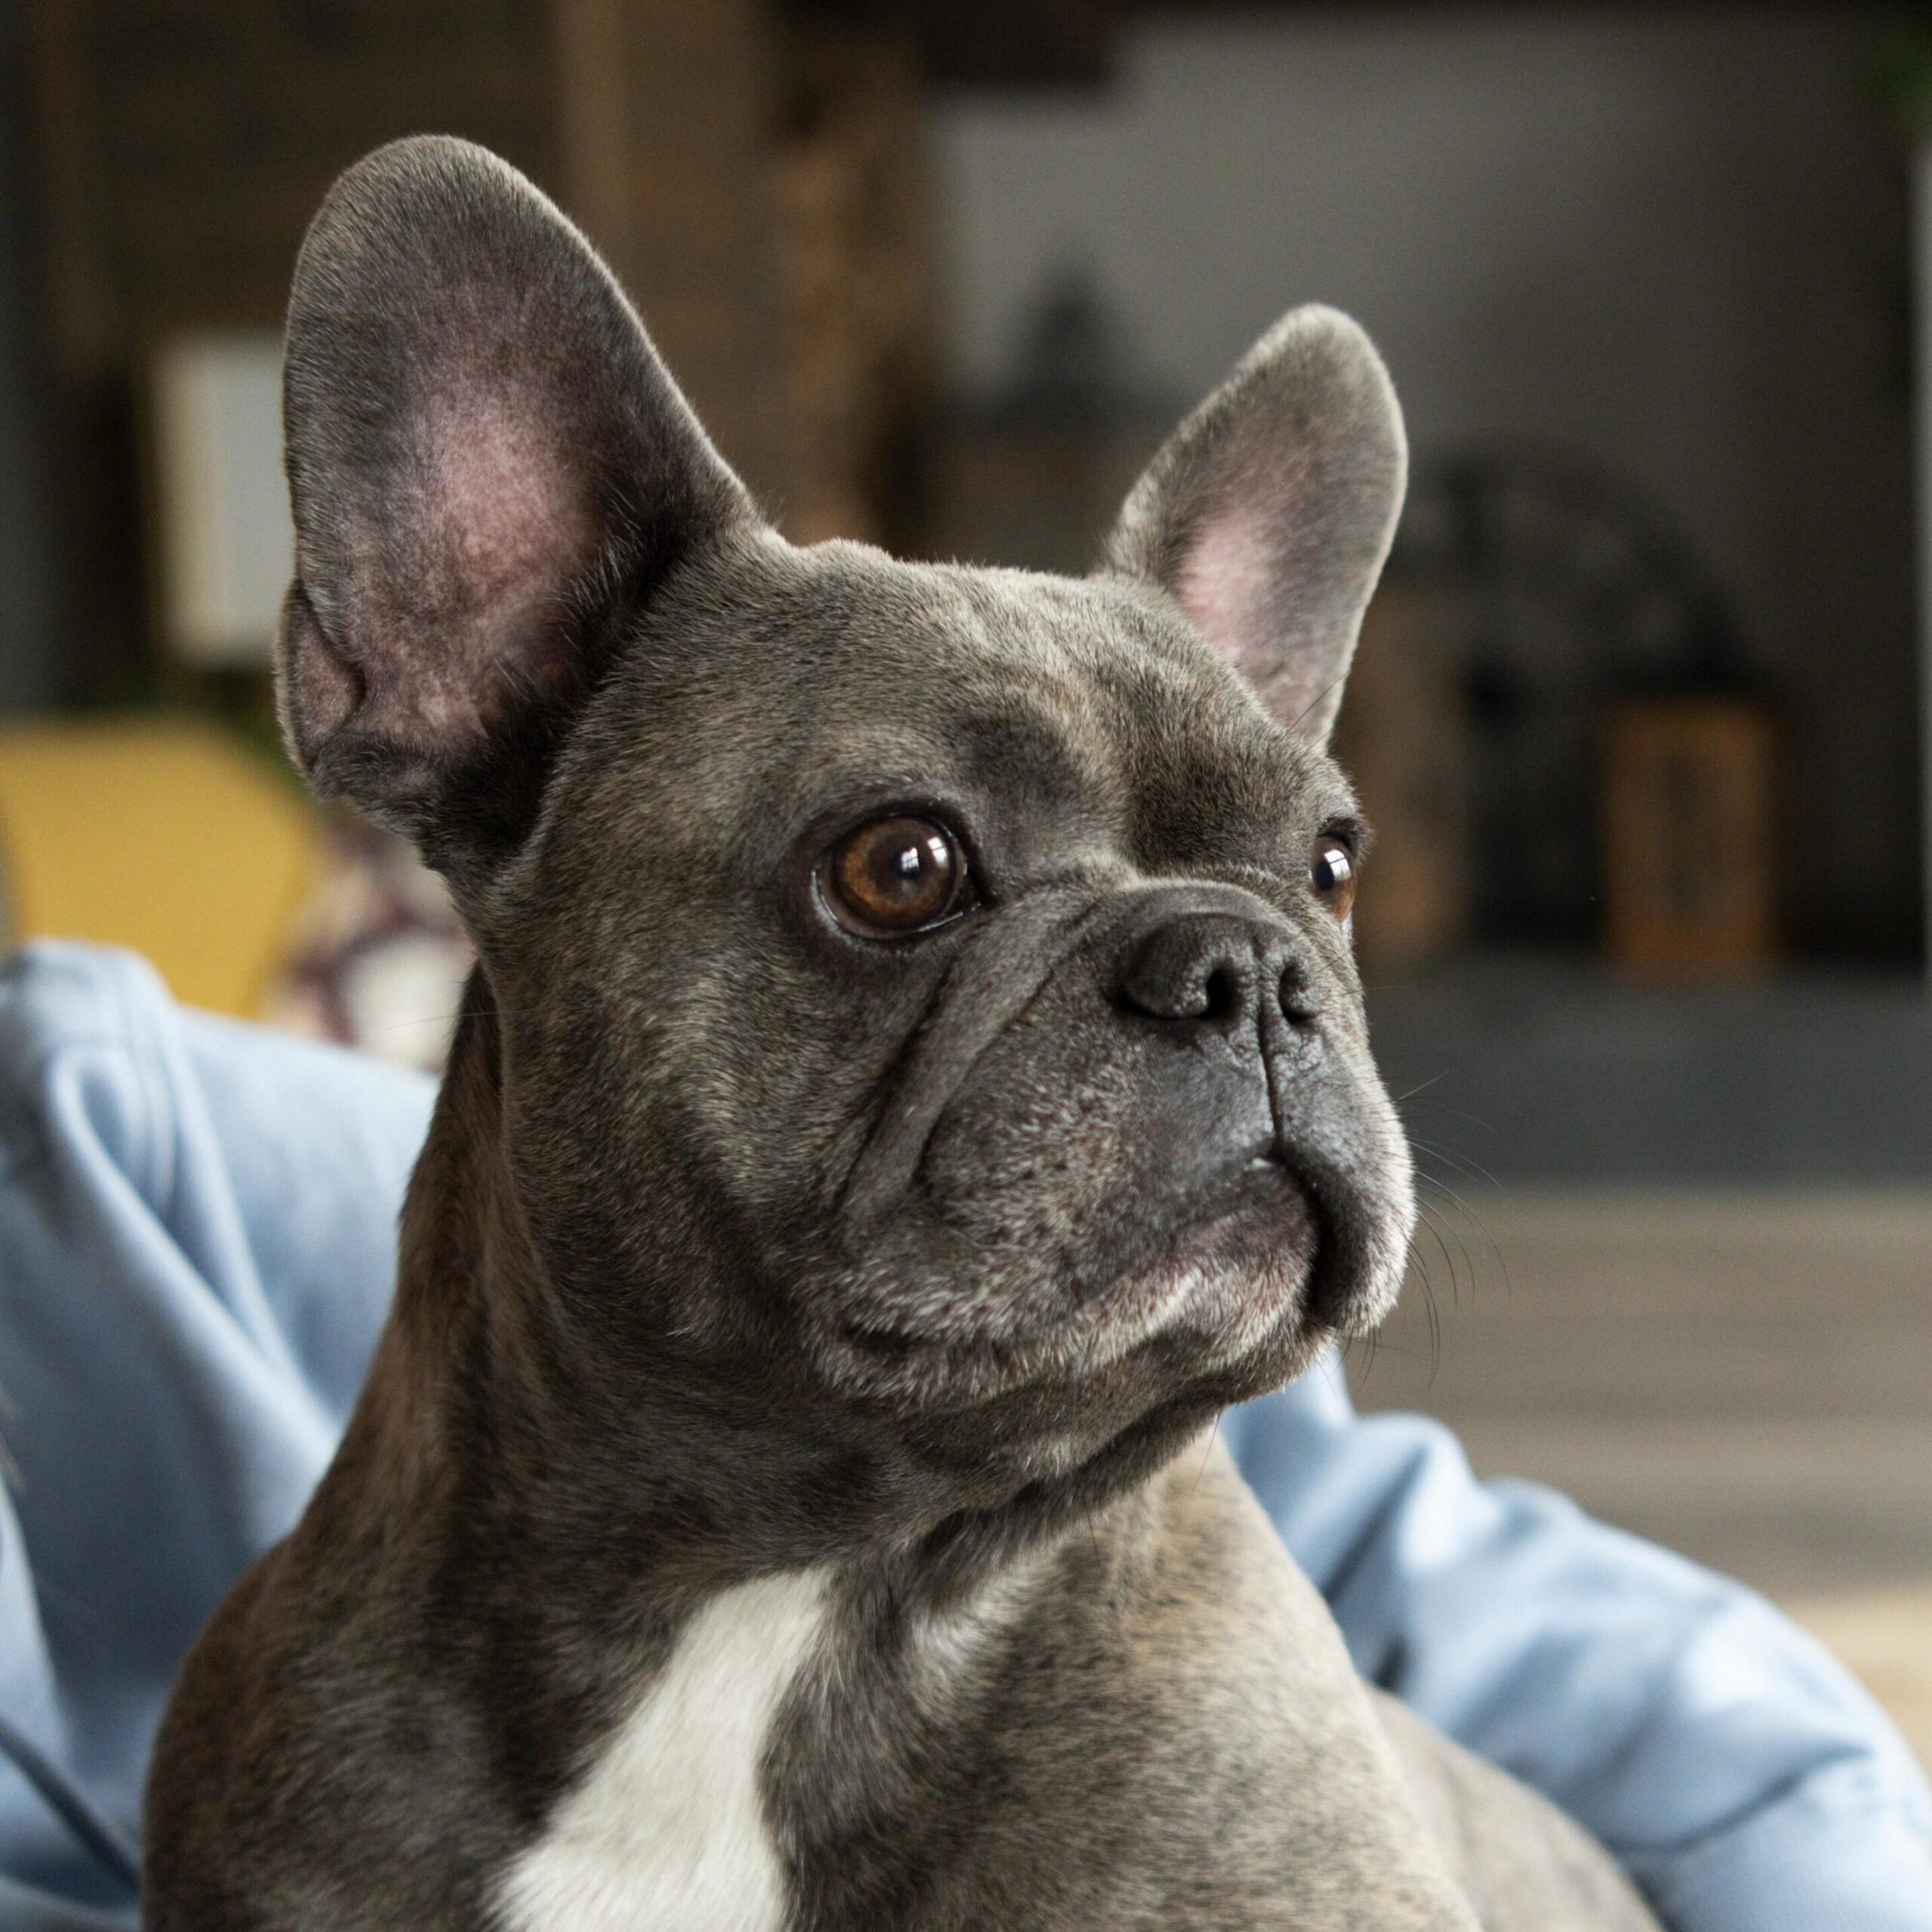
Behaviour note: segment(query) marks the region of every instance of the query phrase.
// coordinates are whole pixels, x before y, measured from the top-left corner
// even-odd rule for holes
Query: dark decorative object
[[[1623,912],[1606,918],[1603,895],[1614,877],[1626,891],[1638,877],[1662,878],[1660,869],[1605,866],[1601,845],[1605,796],[1628,777],[1605,768],[1633,739],[1605,725],[1626,701],[1642,699],[1653,717],[1658,705],[1692,700],[1703,716],[1719,700],[1762,718],[1764,711],[1726,600],[1673,519],[1643,491],[1580,459],[1540,450],[1506,449],[1472,454],[1420,469],[1391,571],[1393,585],[1431,581],[1455,589],[1469,731],[1468,823],[1471,851],[1507,859],[1469,869],[1470,927],[1485,943],[1580,947],[1635,928]],[[1769,866],[1769,844],[1743,839],[1725,847],[1733,861]],[[1666,801],[1644,818],[1661,839],[1674,838]],[[1730,900],[1767,899],[1769,881],[1727,887]],[[1635,924],[1655,931],[1666,914],[1654,906]],[[1768,814],[1768,800],[1738,808],[1748,817]]]

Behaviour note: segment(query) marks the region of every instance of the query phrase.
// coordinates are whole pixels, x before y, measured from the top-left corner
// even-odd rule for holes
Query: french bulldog
[[[1369,1054],[1348,916],[1366,834],[1325,740],[1402,494],[1405,445],[1389,380],[1360,329],[1330,309],[1298,309],[1269,332],[1153,461],[1088,579],[903,563],[857,543],[788,544],[711,445],[607,269],[563,215],[506,164],[458,140],[420,137],[366,158],[331,190],[300,251],[287,325],[285,450],[298,542],[278,663],[286,740],[314,788],[407,832],[448,881],[478,953],[429,1140],[408,1193],[395,1306],[340,1452],[298,1527],[238,1583],[192,1649],[165,1718],[147,1789],[145,1907],[151,1932],[1026,1932],[1157,1927],[1620,1931],[1654,1923],[1604,1854],[1537,1798],[1436,1737],[1359,1681],[1332,1622],[1211,1436],[1213,1419],[1374,1324],[1397,1292],[1412,1220],[1410,1159]]]

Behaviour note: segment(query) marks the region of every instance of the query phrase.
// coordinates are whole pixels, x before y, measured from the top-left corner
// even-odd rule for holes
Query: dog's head
[[[795,549],[771,531],[706,437],[605,269],[555,209],[505,165],[459,142],[420,139],[378,152],[336,186],[303,247],[288,318],[286,430],[298,547],[280,666],[287,736],[315,786],[408,832],[454,883],[499,1022],[503,1161],[560,1321],[600,1362],[727,1381],[782,1360],[785,1386],[915,1425],[949,1417],[953,1446],[1037,1472],[1069,1467],[1154,1417],[1186,1420],[1287,1378],[1327,1338],[1372,1324],[1395,1293],[1413,1212],[1405,1143],[1369,1058],[1347,918],[1363,837],[1348,785],[1324,750],[1362,613],[1390,540],[1404,470],[1400,417],[1383,367],[1358,328],[1328,310],[1291,313],[1177,432],[1131,497],[1100,568],[1086,580],[903,564],[849,543]]]

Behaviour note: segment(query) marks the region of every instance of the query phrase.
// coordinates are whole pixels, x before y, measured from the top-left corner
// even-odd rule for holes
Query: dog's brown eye
[[[1346,918],[1352,908],[1356,890],[1357,872],[1353,855],[1344,841],[1330,835],[1316,839],[1311,854],[1311,879],[1315,891],[1337,919]]]
[[[912,934],[941,923],[964,907],[968,871],[958,841],[946,828],[931,819],[894,816],[872,821],[850,834],[830,854],[821,876],[831,909],[850,927],[870,937],[893,937]]]

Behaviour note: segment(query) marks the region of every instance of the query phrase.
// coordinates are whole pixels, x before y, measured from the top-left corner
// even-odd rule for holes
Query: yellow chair
[[[255,1017],[283,960],[296,914],[320,876],[323,849],[318,817],[294,788],[217,729],[190,720],[121,719],[96,722],[22,723],[0,727],[0,854],[4,854],[8,937],[73,937],[130,947],[146,956],[182,1001],[235,1016]]]

